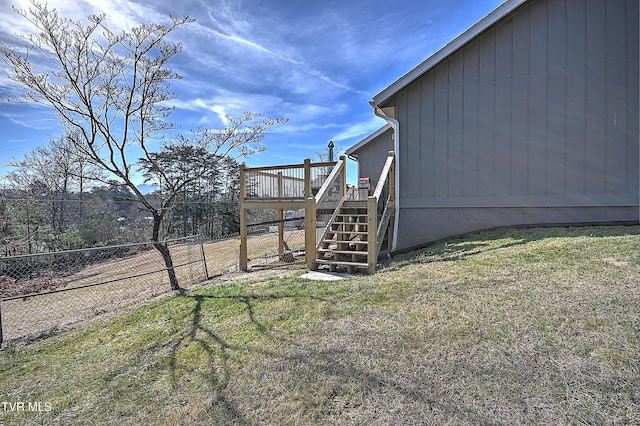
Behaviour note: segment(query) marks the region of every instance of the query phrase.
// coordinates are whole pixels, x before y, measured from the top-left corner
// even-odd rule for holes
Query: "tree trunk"
[[[162,255],[168,275],[169,280],[170,284],[172,290],[182,290],[180,286],[174,269],[171,255],[168,247],[166,243],[158,242],[154,242],[153,244],[157,251]]]
[[[164,261],[170,284],[172,290],[182,290],[179,284],[173,265],[172,257],[167,244],[159,241],[159,233],[162,220],[162,216],[154,214],[154,218],[152,239],[154,247],[161,255]]]

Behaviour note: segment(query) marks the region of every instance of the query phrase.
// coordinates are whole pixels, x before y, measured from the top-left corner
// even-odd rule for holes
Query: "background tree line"
[[[6,164],[14,170],[5,175],[0,198],[0,239],[2,254],[6,256],[148,241],[151,237],[153,219],[146,210],[141,208],[135,194],[126,186],[116,181],[104,182],[104,172],[88,163],[83,162],[69,143],[61,138],[51,140],[47,146],[37,148],[20,160],[14,160]],[[173,205],[162,224],[161,232],[167,238],[199,235],[206,240],[239,233],[239,162],[232,158],[210,158],[210,154],[186,144],[177,148],[173,146],[152,155],[152,161],[142,159],[139,165],[145,182],[153,191],[144,194],[152,205],[160,207],[167,196],[167,189],[162,180],[187,180],[190,174],[198,173],[197,177],[177,193]],[[203,174],[193,166],[197,162],[208,164]],[[158,174],[159,166],[165,170]]]

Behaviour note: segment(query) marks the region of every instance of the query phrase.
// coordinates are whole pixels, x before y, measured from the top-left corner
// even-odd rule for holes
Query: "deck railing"
[[[248,238],[247,227],[247,210],[256,208],[261,209],[276,209],[279,223],[278,228],[279,239],[278,250],[278,255],[282,256],[284,252],[284,210],[296,210],[305,209],[305,223],[313,217],[313,226],[316,227],[315,195],[321,191],[325,182],[333,170],[338,166],[339,162],[326,162],[312,163],[310,159],[305,159],[304,164],[296,164],[248,168],[241,165],[240,170],[240,201],[241,205],[240,214],[241,245],[240,250],[240,266],[242,270],[248,270],[247,242]],[[312,198],[314,201],[313,212],[310,205]],[[304,246],[309,247],[308,242]],[[313,246],[315,250],[315,240]]]
[[[308,197],[317,193],[337,162],[330,162],[312,163],[308,159],[302,164],[296,164],[262,167],[243,168],[244,180],[245,200],[304,200]]]

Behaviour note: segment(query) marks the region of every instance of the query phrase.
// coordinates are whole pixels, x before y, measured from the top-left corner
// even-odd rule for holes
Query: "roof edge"
[[[513,11],[528,0],[507,0],[475,24],[466,30],[432,55],[373,97],[373,101],[376,105],[380,105],[423,74],[456,51],[482,32]]]
[[[391,128],[390,124],[386,124],[380,128],[367,136],[358,142],[354,145],[345,150],[345,153],[350,156],[354,154],[358,150]]]

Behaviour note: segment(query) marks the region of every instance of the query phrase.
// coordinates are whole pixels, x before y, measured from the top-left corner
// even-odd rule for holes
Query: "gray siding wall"
[[[388,152],[394,150],[393,135],[393,129],[390,128],[365,145],[366,146],[354,152],[358,159],[358,171],[359,177],[369,177],[372,191],[376,185],[387,158]]]
[[[629,220],[638,220],[638,200],[639,127],[638,0],[532,0],[471,41],[382,105],[395,107],[395,117],[400,123],[400,208],[422,211],[400,213],[400,245],[406,247],[418,244],[416,238],[427,240],[444,237],[443,230],[433,231],[429,222],[411,225],[416,217],[451,213],[462,208],[473,209],[473,214],[461,221],[466,225],[452,227],[449,235],[501,224],[484,218],[494,215],[498,207],[503,217],[508,209],[517,209],[516,219],[504,220],[504,224]],[[595,214],[578,210],[590,207]]]

